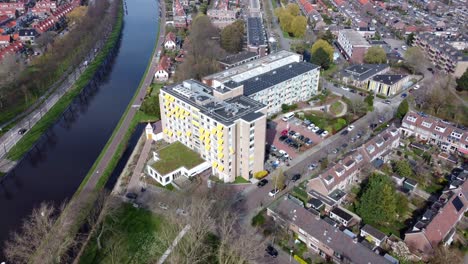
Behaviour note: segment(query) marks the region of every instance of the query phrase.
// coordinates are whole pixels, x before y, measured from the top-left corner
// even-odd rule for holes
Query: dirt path
[[[75,220],[79,220],[83,213],[86,213],[89,206],[94,200],[95,196],[95,189],[98,182],[106,168],[107,168],[119,145],[122,141],[139,107],[131,107],[127,113],[121,125],[111,143],[82,190],[74,196],[72,200],[67,207],[59,222],[55,232],[50,233],[57,234],[60,238],[49,239],[35,258],[34,263],[42,264],[43,263],[50,263],[47,261],[51,256],[46,252],[52,252],[60,247],[57,241],[65,241],[77,224]],[[158,63],[157,58],[153,56],[150,64],[150,68],[147,73],[142,84],[133,100],[128,104],[135,105],[140,105],[141,101],[140,98],[144,97],[148,86],[151,84],[153,75],[156,69]],[[165,4],[162,0],[160,3],[162,12],[159,25],[159,35],[157,41],[157,51],[161,49],[165,33]]]

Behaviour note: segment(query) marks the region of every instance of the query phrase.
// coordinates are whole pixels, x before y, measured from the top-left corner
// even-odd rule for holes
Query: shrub
[[[257,215],[252,218],[251,225],[254,226],[260,226],[264,224],[266,219],[265,218],[263,214],[263,211],[261,211],[261,212],[257,214]]]
[[[292,111],[298,108],[298,106],[299,105],[295,104],[290,105],[284,104],[281,105],[282,111],[284,113],[288,113],[286,112]]]
[[[257,179],[261,179],[268,175],[268,171],[264,170],[263,171],[259,171],[255,173],[254,172],[254,177]]]

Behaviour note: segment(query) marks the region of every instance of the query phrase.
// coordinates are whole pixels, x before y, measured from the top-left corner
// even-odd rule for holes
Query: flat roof
[[[372,78],[372,80],[378,82],[383,83],[388,85],[392,85],[397,83],[406,77],[408,76],[406,75],[396,75],[384,74],[382,75],[377,75]]]
[[[370,45],[362,35],[355,30],[353,29],[344,29],[339,32],[342,32],[343,34],[350,43],[351,45],[356,46],[365,46],[370,47]]]
[[[228,125],[239,119],[249,119],[252,115],[248,114],[259,112],[266,106],[244,95],[234,97],[226,100],[221,100],[213,96],[213,91],[216,89],[194,80],[187,80],[180,83],[162,88],[161,90],[171,95],[200,110],[200,112],[223,124]],[[255,115],[257,119],[264,114],[260,113]]]
[[[220,60],[220,63],[228,65],[236,64],[236,63],[252,58],[258,57],[259,55],[255,52],[246,51],[242,51],[242,52],[235,54],[229,55],[225,57]]]
[[[159,150],[158,153],[159,160],[149,165],[152,167],[159,173],[163,175],[171,172],[183,167],[190,169],[206,161],[202,158],[201,158],[199,154],[185,146],[185,145],[177,141],[168,146]]]
[[[252,46],[257,46],[266,45],[266,40],[262,19],[259,17],[249,17],[247,21],[247,36],[248,44]]]
[[[369,78],[390,67],[389,66],[388,64],[357,64],[349,67],[341,71],[342,76],[347,77],[351,77],[356,80],[361,81],[367,80]]]
[[[278,68],[256,76],[241,82],[230,81],[225,83],[224,85],[230,88],[234,88],[243,85],[244,89],[244,95],[248,96],[283,82],[295,77],[299,76],[305,73],[313,70],[319,68],[319,66],[310,63],[304,62],[295,62],[283,66]]]

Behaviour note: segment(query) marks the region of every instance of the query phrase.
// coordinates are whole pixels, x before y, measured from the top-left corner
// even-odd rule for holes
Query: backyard
[[[155,262],[165,249],[160,248],[161,243],[158,244],[157,233],[161,231],[163,224],[165,220],[161,217],[143,209],[134,208],[131,204],[125,204],[116,210],[115,215],[107,216],[100,228],[90,239],[79,262],[80,263],[146,263]]]

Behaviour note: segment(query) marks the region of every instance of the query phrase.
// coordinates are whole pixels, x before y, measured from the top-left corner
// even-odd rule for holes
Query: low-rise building
[[[383,156],[385,156],[393,149],[399,146],[400,133],[397,128],[392,126],[371,139],[355,151],[349,154],[326,170],[317,177],[310,179],[307,186],[308,190],[313,190],[323,195],[328,196],[335,190],[344,190],[357,182],[359,173],[364,166],[369,166],[374,161],[378,159],[384,159]]]
[[[459,77],[465,72],[468,67],[468,56],[464,55],[462,51],[458,50],[449,44],[444,41],[446,40],[442,38],[430,33],[423,33],[415,36],[414,45],[420,47],[423,51],[428,59],[439,69],[445,72],[450,73],[457,77]]]
[[[179,142],[175,142],[157,152],[153,152],[153,157],[146,166],[147,172],[151,177],[162,185],[165,186],[169,184],[174,180],[181,176],[189,178],[197,175],[211,168],[210,163],[202,159],[199,154]]]
[[[10,43],[11,38],[10,35],[0,35],[0,46],[4,47],[9,45]]]
[[[266,106],[261,103],[243,95],[242,89],[235,89],[227,91],[212,88],[194,80],[187,80],[178,84],[163,87],[160,91],[159,98],[164,141],[171,142],[179,141],[189,148],[200,154],[203,159],[210,162],[212,169],[212,174],[225,182],[233,182],[236,176],[240,176],[248,180],[252,178],[254,173],[263,170],[265,151],[266,129]]]
[[[405,233],[405,242],[413,253],[424,256],[431,255],[441,242],[444,245],[448,245],[452,243],[455,232],[455,227],[459,221],[463,218],[464,214],[468,209],[468,201],[467,197],[468,193],[468,181],[464,181],[466,182],[459,188],[455,190],[443,193],[435,203],[429,208],[426,211],[419,221],[414,225],[412,229]]]
[[[215,88],[216,91],[225,92],[241,89],[243,95],[247,96],[266,105],[268,115],[273,115],[281,110],[281,104],[292,104],[301,101],[306,101],[317,93],[320,71],[320,67],[303,61],[301,55],[286,51],[280,51],[278,52],[230,69],[204,77],[203,82]]]
[[[376,246],[380,246],[384,244],[387,238],[387,236],[382,232],[371,226],[367,224],[360,230],[360,236],[363,237],[368,241],[375,244]]]
[[[368,81],[368,85],[367,89],[374,92],[374,93],[383,95],[388,96],[393,96],[401,91],[407,84],[409,80],[409,75],[385,74],[375,75]]]
[[[339,31],[338,36],[337,42],[342,52],[346,59],[354,63],[363,63],[365,54],[371,46],[366,40],[363,36],[353,29],[343,29]]]
[[[260,58],[260,56],[255,52],[245,51],[243,51],[236,54],[227,55],[227,56],[219,60],[220,64],[223,69],[229,69],[255,60]]]
[[[237,14],[236,10],[231,10],[227,8],[220,9],[218,8],[212,8],[214,9],[210,9],[207,11],[207,15],[210,19],[210,20],[213,24],[215,26],[222,29],[223,28],[231,24],[236,21],[237,15]]]
[[[19,37],[20,41],[25,42],[30,41],[28,42],[34,43],[35,38],[38,36],[37,30],[35,29],[20,29],[19,32]]]
[[[154,74],[155,81],[161,82],[165,82],[168,81],[169,78],[171,73],[170,69],[172,64],[171,62],[171,58],[166,56],[162,56],[156,69],[155,76]]]
[[[321,218],[315,213],[306,209],[301,205],[285,197],[277,201],[267,208],[267,215],[273,218],[275,222],[297,234],[299,240],[306,244],[307,247],[322,257],[336,263],[370,263],[374,264],[387,263],[391,263],[390,261],[379,255],[358,242],[356,238],[351,237]]]
[[[170,32],[167,34],[166,35],[164,43],[164,48],[169,50],[176,49],[177,46],[176,35],[174,32]]]
[[[390,70],[389,64],[356,64],[344,69],[340,73],[341,78],[344,83],[355,86],[359,88],[367,89],[368,82],[373,76],[383,74]]]
[[[336,207],[332,209],[329,214],[329,217],[335,220],[342,225],[346,227],[348,227],[350,224],[353,218],[353,216],[342,209],[338,207]]]
[[[409,111],[403,119],[402,124],[400,128],[402,135],[407,137],[411,136],[415,136],[418,140],[429,143],[429,144],[438,146],[443,151],[453,153],[458,153],[461,155],[468,155],[468,132],[463,128],[429,115],[419,112]]]

